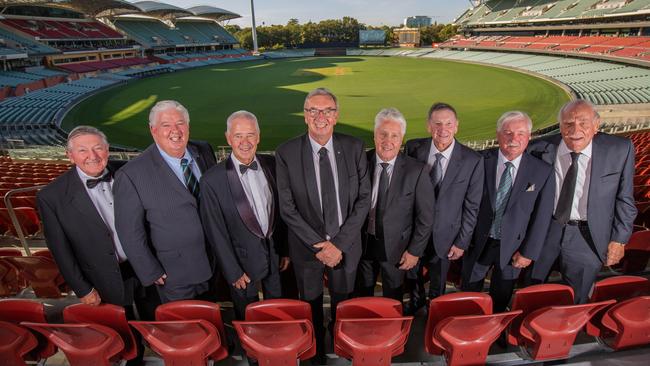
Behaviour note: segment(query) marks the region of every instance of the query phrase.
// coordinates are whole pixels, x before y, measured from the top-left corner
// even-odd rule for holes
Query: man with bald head
[[[525,152],[531,135],[532,121],[526,113],[518,111],[511,111],[503,114],[497,122],[497,132],[498,148],[484,151],[485,180],[477,224],[470,247],[463,260],[463,291],[482,291],[485,278],[491,268],[490,295],[493,300],[493,309],[494,313],[505,311],[509,303],[515,283],[522,269],[527,267],[540,256],[552,214],[554,184],[551,166]]]
[[[554,167],[555,188],[554,213],[542,255],[533,267],[531,275],[534,282],[541,282],[547,277],[553,264],[558,258],[563,279],[574,289],[576,303],[586,303],[594,282],[603,264],[610,266],[618,263],[624,254],[624,247],[631,235],[637,211],[633,199],[634,147],[629,139],[598,132],[600,117],[592,104],[584,100],[573,100],[564,105],[559,112],[560,134],[537,140],[530,144],[529,151]]]

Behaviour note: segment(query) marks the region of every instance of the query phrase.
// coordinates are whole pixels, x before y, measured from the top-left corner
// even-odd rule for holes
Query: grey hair
[[[304,108],[308,107],[307,106],[307,103],[310,98],[317,96],[327,96],[331,98],[334,102],[337,110],[339,109],[339,106],[337,98],[329,89],[322,87],[313,90],[309,92],[305,99],[304,104]]]
[[[181,113],[186,123],[189,124],[190,120],[188,111],[183,105],[178,102],[174,100],[164,100],[157,102],[154,106],[150,111],[149,116],[149,126],[152,127],[157,123],[158,114],[166,110],[170,109],[174,109]]]
[[[510,120],[517,119],[525,119],[527,123],[527,126],[529,133],[532,131],[532,121],[530,117],[525,112],[519,111],[508,111],[501,115],[497,122],[497,132],[500,132],[502,129],[504,124]]]
[[[231,114],[227,119],[226,124],[227,126],[226,133],[229,133],[231,129],[233,120],[237,118],[245,118],[253,122],[254,122],[256,129],[259,134],[260,130],[257,118],[254,114],[245,110],[240,110]]]
[[[562,122],[562,115],[571,109],[582,105],[590,108],[594,112],[594,117],[599,119],[600,117],[599,113],[597,112],[594,104],[587,100],[581,99],[576,99],[566,103],[558,112],[557,120],[558,124]]]
[[[380,110],[376,116],[374,122],[374,130],[377,130],[383,122],[388,121],[393,121],[398,122],[401,128],[402,135],[405,135],[406,129],[407,124],[405,118],[401,112],[395,108],[385,108]]]
[[[86,135],[94,135],[100,137],[104,145],[109,146],[108,141],[106,136],[103,132],[96,128],[91,126],[81,125],[71,130],[68,135],[66,145],[66,151],[70,151],[72,147],[71,148],[71,144],[72,140],[79,136]]]

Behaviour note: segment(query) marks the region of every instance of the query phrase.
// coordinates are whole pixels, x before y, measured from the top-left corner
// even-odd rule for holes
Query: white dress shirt
[[[442,152],[437,149],[433,141],[432,141],[430,150],[429,155],[427,161],[427,175],[429,173],[435,163],[436,159],[436,154],[441,153],[443,157],[440,159],[440,163],[442,172],[441,182],[444,179],[446,172],[453,150],[455,146],[455,138],[450,145]]]
[[[242,163],[231,153],[230,157],[234,165],[250,206],[254,212],[257,220],[264,234],[268,234],[270,220],[269,219],[272,207],[273,199],[270,187],[260,163],[255,157],[254,161],[259,165],[257,170],[248,169],[243,175],[239,167]]]
[[[82,182],[84,187],[97,211],[104,222],[110,230],[115,250],[116,256],[119,262],[123,262],[127,260],[127,257],[123,249],[115,228],[114,203],[112,191],[113,179],[109,182],[99,182],[95,187],[91,189],[87,187],[86,182],[87,180],[96,178],[87,175],[78,167],[76,167],[77,172]],[[105,169],[102,175],[107,174],[108,171]]]
[[[321,193],[320,170],[320,161],[319,150],[324,146],[328,151],[328,155],[332,169],[333,178],[334,178],[335,189],[337,200],[337,208],[340,227],[343,223],[342,212],[340,203],[338,174],[337,171],[337,162],[333,146],[333,142],[331,137],[325,145],[321,145],[310,136],[309,137],[310,143],[311,143],[313,159],[319,199],[321,207],[321,213],[322,211],[322,197]]]
[[[570,216],[570,220],[587,220],[587,210],[591,171],[592,141],[580,154],[578,158],[578,170],[576,183]],[[563,182],[572,161],[570,153],[572,152],[562,140],[558,147],[556,158],[554,166],[556,187],[555,196],[555,202],[554,211],[557,206],[562,187]]]
[[[202,174],[200,170],[189,151],[186,149],[183,157],[179,159],[171,156],[166,153],[157,145],[156,145],[161,155],[167,164],[172,170],[182,184],[186,186],[185,179],[183,174],[183,170],[181,166],[181,159],[187,159],[191,170],[194,176],[198,182]]]
[[[509,161],[502,153],[500,149],[498,151],[498,158],[496,176],[496,189],[497,191],[499,186],[500,180],[502,175],[505,170],[505,163]],[[517,173],[522,159],[522,155],[519,155],[518,157],[510,161],[514,165],[511,171],[513,186],[516,179]]]
[[[389,185],[392,177],[394,166],[397,156],[389,161],[384,161],[376,154],[376,163],[373,176],[373,183],[371,199],[371,208],[369,214],[369,218],[367,232],[375,236],[375,214],[377,198],[378,194],[379,182],[382,170],[381,163],[389,163],[388,167],[386,167],[386,171],[389,179],[388,183]]]

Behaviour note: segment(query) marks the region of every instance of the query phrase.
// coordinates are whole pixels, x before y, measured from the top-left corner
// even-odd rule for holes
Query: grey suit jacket
[[[614,241],[622,243],[627,243],[633,231],[633,223],[637,213],[633,195],[634,157],[634,148],[632,143],[629,139],[598,132],[592,140],[591,177],[589,188],[587,213],[589,230],[600,259],[605,263],[609,241]],[[546,138],[542,138],[531,142],[528,148],[531,154],[550,164],[555,164],[557,149],[562,139],[561,135],[557,134]]]
[[[484,171],[482,155],[456,141],[447,169],[440,187],[438,197],[435,203],[434,212],[434,224],[431,238],[436,255],[442,258],[446,258],[450,248],[454,245],[462,249],[468,249],[475,228],[483,189]],[[405,150],[406,154],[426,164],[433,140],[429,137],[410,140],[406,143]]]
[[[116,176],[114,185],[116,229],[124,250],[141,282],[146,286],[150,285],[164,274],[168,274],[165,285],[173,286],[198,284],[209,279],[212,273],[206,250],[206,243],[199,215],[198,202],[165,162],[156,145],[152,144],[140,155],[125,165]],[[216,163],[208,143],[199,144],[188,144],[188,149],[202,172]]]

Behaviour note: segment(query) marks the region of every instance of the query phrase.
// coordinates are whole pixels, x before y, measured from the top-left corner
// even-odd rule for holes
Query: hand
[[[463,256],[464,251],[465,250],[461,249],[454,245],[453,244],[447,256],[449,260],[456,260]]]
[[[233,286],[238,289],[242,290],[246,289],[247,285],[247,284],[251,282],[250,278],[248,277],[246,273],[244,273],[237,281],[233,283]]]
[[[608,249],[606,265],[611,266],[616,264],[624,257],[625,245],[614,241],[611,241],[608,246]]]
[[[321,250],[315,255],[322,263],[332,268],[336,266],[343,258],[342,251],[337,248],[334,244],[329,241],[325,241],[314,245],[315,249],[316,248]]]
[[[416,266],[418,262],[419,258],[418,257],[411,254],[407,251],[405,251],[402,256],[399,263],[400,265],[399,269],[402,270],[409,270]]]
[[[282,257],[280,258],[279,271],[282,272],[288,269],[290,262],[290,258],[288,257]]]
[[[166,281],[167,275],[165,274],[163,274],[160,278],[153,282],[157,285],[159,285],[161,286],[165,284],[165,279]]]
[[[523,256],[517,251],[513,256],[512,259],[512,265],[514,268],[518,268],[522,269],[528,267],[532,262],[532,260]]]
[[[92,289],[90,293],[80,298],[80,301],[84,304],[95,306],[96,306],[100,305],[101,301],[101,297],[95,289]]]

